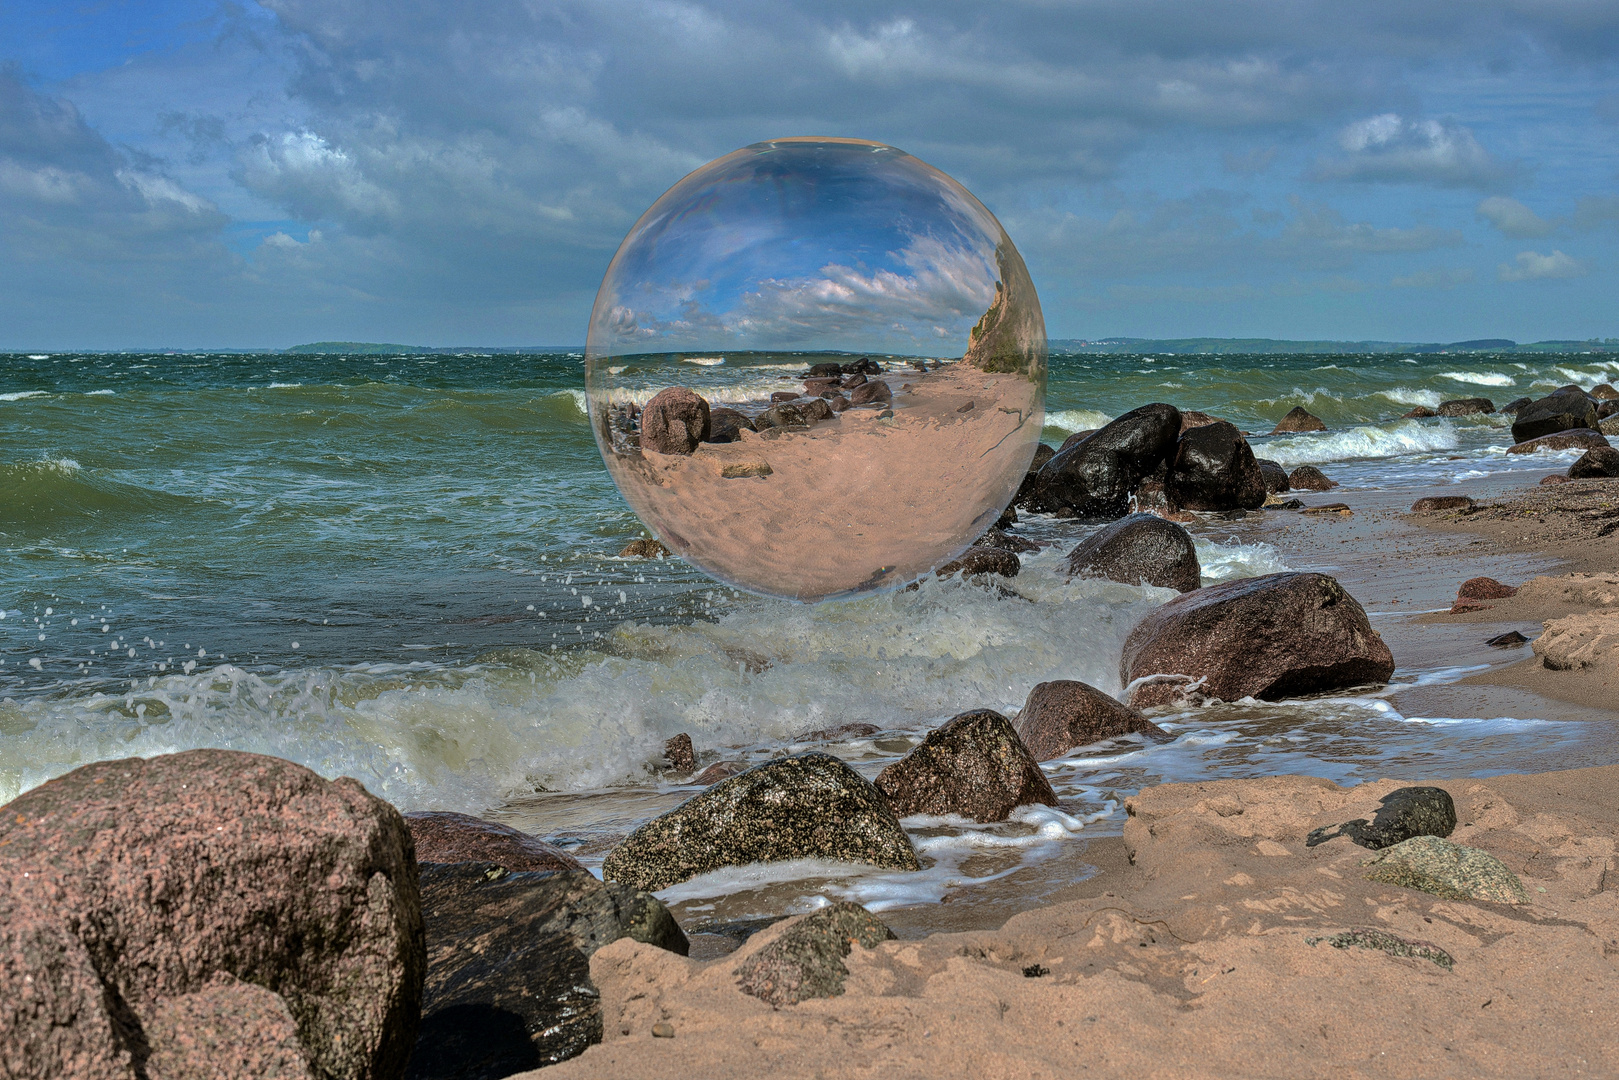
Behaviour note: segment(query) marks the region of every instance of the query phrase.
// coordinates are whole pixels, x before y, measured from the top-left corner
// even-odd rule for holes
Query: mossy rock
[[[1337,949],[1359,948],[1376,950],[1398,957],[1426,959],[1447,970],[1452,970],[1455,960],[1444,950],[1430,943],[1405,939],[1384,931],[1373,928],[1362,928],[1322,937],[1306,937],[1306,943],[1310,945],[1325,943]]]
[[[1384,849],[1360,864],[1369,868],[1365,876],[1372,881],[1425,892],[1448,899],[1485,901],[1509,904],[1528,903],[1529,896],[1520,879],[1500,860],[1484,851],[1467,847],[1434,836],[1417,836]]]
[[[890,929],[862,906],[851,902],[838,902],[811,914],[783,933],[781,937],[750,957],[738,971],[740,989],[778,1008],[812,998],[823,998],[842,995],[848,971],[842,960],[849,955],[855,943],[869,949],[895,937]]]

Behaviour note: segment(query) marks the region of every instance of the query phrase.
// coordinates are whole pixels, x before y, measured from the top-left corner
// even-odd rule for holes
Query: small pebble
[[[653,1025],[651,1031],[654,1038],[673,1038],[675,1035],[674,1027],[668,1022],[660,1021]]]

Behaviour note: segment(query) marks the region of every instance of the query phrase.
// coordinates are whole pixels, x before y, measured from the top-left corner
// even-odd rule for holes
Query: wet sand
[[[1025,473],[1040,431],[1042,415],[1034,387],[1026,378],[955,364],[933,373],[892,372],[881,377],[894,393],[891,406],[850,408],[805,430],[741,432],[738,442],[702,445],[690,456],[645,453],[613,460],[615,478],[636,511],[671,549],[723,580],[773,593],[789,580],[798,584],[797,598],[809,601],[912,581],[955,554],[993,522]]]

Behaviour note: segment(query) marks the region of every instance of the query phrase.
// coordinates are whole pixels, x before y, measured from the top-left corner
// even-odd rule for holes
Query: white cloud
[[[1487,221],[1504,235],[1513,238],[1535,238],[1549,235],[1556,227],[1555,223],[1542,218],[1529,208],[1517,200],[1501,196],[1492,196],[1481,201],[1476,208],[1477,216]]]
[[[1567,279],[1583,276],[1589,272],[1589,267],[1583,262],[1565,254],[1560,250],[1553,250],[1550,254],[1544,255],[1531,251],[1517,253],[1513,264],[1501,263],[1498,267],[1498,280],[1505,282],[1518,282],[1532,280]]]
[[[1516,169],[1497,161],[1477,140],[1470,130],[1451,121],[1411,118],[1390,112],[1352,122],[1340,131],[1338,141],[1344,154],[1319,160],[1312,174],[1314,179],[1398,183],[1425,183],[1448,187],[1494,187],[1509,179]]]

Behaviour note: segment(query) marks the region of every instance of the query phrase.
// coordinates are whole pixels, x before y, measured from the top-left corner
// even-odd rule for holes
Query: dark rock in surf
[[[700,785],[708,786],[745,772],[750,767],[746,762],[729,760],[721,760],[710,765],[694,778],[693,782]]]
[[[1605,437],[1595,430],[1579,428],[1566,430],[1517,443],[1507,449],[1509,454],[1518,454],[1534,453],[1545,450],[1590,449],[1610,446]]]
[[[1449,837],[1458,822],[1453,798],[1444,789],[1424,786],[1399,788],[1384,797],[1372,820],[1359,819],[1314,830],[1306,838],[1306,847],[1313,847],[1339,836],[1346,836],[1358,845],[1373,850],[1381,850],[1417,836]]]
[[[1485,641],[1486,645],[1497,648],[1505,648],[1514,647],[1528,643],[1529,639],[1517,631],[1510,631]]]
[[[1363,608],[1331,576],[1315,573],[1283,573],[1223,582],[1183,594],[1148,614],[1126,639],[1119,672],[1124,685],[1151,675],[1179,675],[1202,680],[1201,692],[1225,702],[1249,697],[1274,700],[1361,685],[1386,683],[1395,665],[1387,647],[1371,627]],[[1129,701],[1139,709],[1169,702],[1180,696],[1180,688],[1168,681],[1142,684]]]
[[[1479,414],[1490,414],[1496,412],[1493,404],[1488,398],[1477,397],[1444,401],[1438,406],[1437,415],[1441,417],[1456,417]]]
[[[1069,554],[1067,564],[1068,573],[1082,578],[1101,578],[1133,585],[1145,584],[1185,592],[1200,587],[1201,570],[1192,538],[1181,526],[1151,514],[1139,513],[1123,518],[1105,527],[1076,546]]]
[[[1414,407],[1405,414],[1402,415],[1401,419],[1419,419],[1436,417],[1438,414],[1434,409],[1419,405]]]
[[[1180,434],[1184,434],[1188,430],[1218,422],[1217,418],[1203,412],[1195,410],[1180,410],[1181,421]]]
[[[1320,469],[1309,465],[1302,465],[1295,468],[1289,475],[1289,484],[1292,489],[1312,491],[1320,491],[1329,490],[1338,486],[1336,482],[1331,480],[1322,473]]]
[[[1040,469],[1032,498],[1043,508],[1054,512],[1067,508],[1080,520],[1107,521],[1121,517],[1129,511],[1129,498],[1143,479],[1159,467],[1175,448],[1180,428],[1180,413],[1171,405],[1155,403],[1130,411],[1067,450],[1058,452]]]
[[[794,401],[804,396],[801,393],[792,391],[778,391],[771,394],[770,399],[773,404],[783,402]]]
[[[856,943],[867,950],[895,937],[890,929],[862,906],[842,900],[824,907],[789,926],[778,938],[752,955],[737,971],[740,990],[778,1008],[817,998],[841,996],[848,971],[843,961]]]
[[[1083,429],[1085,430],[1076,431],[1069,435],[1059,447],[1057,452],[1062,452],[1082,442],[1086,439],[1095,434],[1098,429]]]
[[[1504,415],[1510,415],[1515,414],[1525,406],[1531,404],[1533,399],[1526,397],[1521,397],[1508,403],[1500,408],[1498,412]]]
[[[1512,426],[1513,439],[1517,443],[1525,443],[1565,431],[1597,428],[1599,422],[1594,401],[1576,387],[1574,392],[1559,391],[1517,409]]]
[[[405,815],[419,863],[449,863],[475,861],[495,863],[511,871],[559,871],[584,869],[575,859],[561,849],[509,826],[458,813],[441,811],[420,811]]]
[[[47,782],[9,802],[0,818],[0,1012],[0,1069],[16,1077],[133,1077],[154,1060],[184,1069],[211,1043],[218,1052],[210,1077],[233,1061],[247,1068],[279,1068],[295,1052],[321,1080],[361,1080],[398,1076],[415,1037],[425,960],[415,858],[407,825],[398,812],[352,779],[325,780],[304,767],[272,757],[212,749],[90,764]],[[288,1046],[287,1018],[295,1020],[297,1046]]]
[[[1619,392],[1611,384],[1601,383],[1593,387],[1587,394],[1597,402],[1619,400]]]
[[[783,403],[775,405],[761,413],[755,419],[756,428],[761,432],[771,429],[783,431],[801,430],[811,425],[802,407],[795,403]]]
[[[721,444],[737,441],[740,431],[756,431],[755,423],[744,414],[737,410],[725,407],[718,407],[710,410],[710,433],[706,441],[712,444]]]
[[[830,728],[807,731],[794,736],[795,742],[812,742],[817,741],[826,742],[865,738],[879,733],[882,729],[874,724],[863,722],[850,722]]]
[[[1060,758],[1073,749],[1123,735],[1140,732],[1157,741],[1170,739],[1169,734],[1136,711],[1086,683],[1075,680],[1053,680],[1037,684],[1030,692],[1016,722],[1017,732],[1031,755],[1038,761]]]
[[[1012,505],[1022,508],[1034,508],[1032,505],[1040,469],[1056,454],[1056,450],[1046,444],[1041,443],[1037,445],[1029,467],[1014,499]]]
[[[795,404],[800,411],[807,423],[812,424],[824,420],[832,419],[835,413],[827,399],[815,398],[807,401],[801,401]]]
[[[649,890],[663,889],[710,870],[752,863],[818,858],[860,862],[887,868],[915,871],[920,865],[910,842],[882,794],[844,762],[824,753],[810,752],[772,760],[715,785],[640,827],[609,853],[601,869],[605,878]]]
[[[1014,505],[1008,504],[997,519],[993,530],[1003,530],[1015,526],[1018,521],[1018,515]],[[983,537],[974,543],[982,544]]]
[[[1267,494],[1275,494],[1290,491],[1290,483],[1287,471],[1280,463],[1270,459],[1255,458],[1264,481]]]
[[[959,814],[980,822],[1004,821],[1017,806],[1029,804],[1056,805],[1057,799],[1048,779],[1019,737],[1011,721],[996,711],[984,709],[963,713],[929,732],[922,742],[899,761],[883,769],[874,783],[898,816]]]
[[[513,872],[488,861],[425,865],[420,878],[428,957],[420,1032],[405,1075],[408,1080],[444,1080],[476,1077],[490,1080],[575,1057],[602,1038],[601,1000],[590,978],[589,957],[600,948],[624,936],[686,955],[688,942],[666,907],[651,894],[613,883],[603,884],[585,870],[557,873]]]
[[[980,575],[996,575],[1004,577],[1016,577],[1021,569],[1021,562],[1016,554],[1006,549],[976,545],[970,547],[957,558],[939,567],[935,573],[938,578],[946,578],[959,573],[964,577]]]
[[[973,546],[992,548],[1018,553],[1035,552],[1040,550],[1041,545],[1026,538],[1006,533],[999,526],[993,527],[975,541]]]
[[[672,556],[670,550],[657,540],[649,538],[642,538],[630,542],[619,553],[620,558],[630,558],[634,557],[663,559]]]
[[[1327,427],[1321,419],[1311,414],[1301,406],[1296,406],[1285,415],[1272,431],[1271,435],[1294,433],[1327,431]]]
[[[844,373],[843,366],[837,363],[820,363],[810,366],[808,378],[819,379],[839,378]]]
[[[1599,420],[1605,420],[1619,412],[1619,400],[1604,400],[1598,405],[1597,410]]]
[[[1171,506],[1193,511],[1226,511],[1236,509],[1256,509],[1263,506],[1267,493],[1265,479],[1247,441],[1234,425],[1222,421],[1190,430],[1178,439],[1165,481],[1165,491]]]
[[[853,363],[842,365],[842,371],[846,374],[878,375],[882,373],[884,369],[880,364],[867,357],[863,357]]]
[[[844,377],[841,384],[843,389],[848,390],[863,385],[868,382],[868,377],[863,373],[854,373]]]
[[[1568,473],[1569,479],[1608,478],[1619,477],[1619,450],[1609,446],[1599,446],[1588,450],[1570,466]]]
[[[688,455],[694,452],[698,444],[709,439],[711,426],[710,406],[705,399],[685,387],[669,387],[659,392],[643,408],[640,425],[640,443],[642,450],[675,455]]]
[[[692,740],[689,734],[682,732],[667,740],[664,747],[664,760],[673,771],[680,773],[693,773],[696,767],[696,756]]]
[[[1444,511],[1464,510],[1470,510],[1476,505],[1472,498],[1465,496],[1436,496],[1421,498],[1415,501],[1410,508],[1411,513],[1428,513]]]

